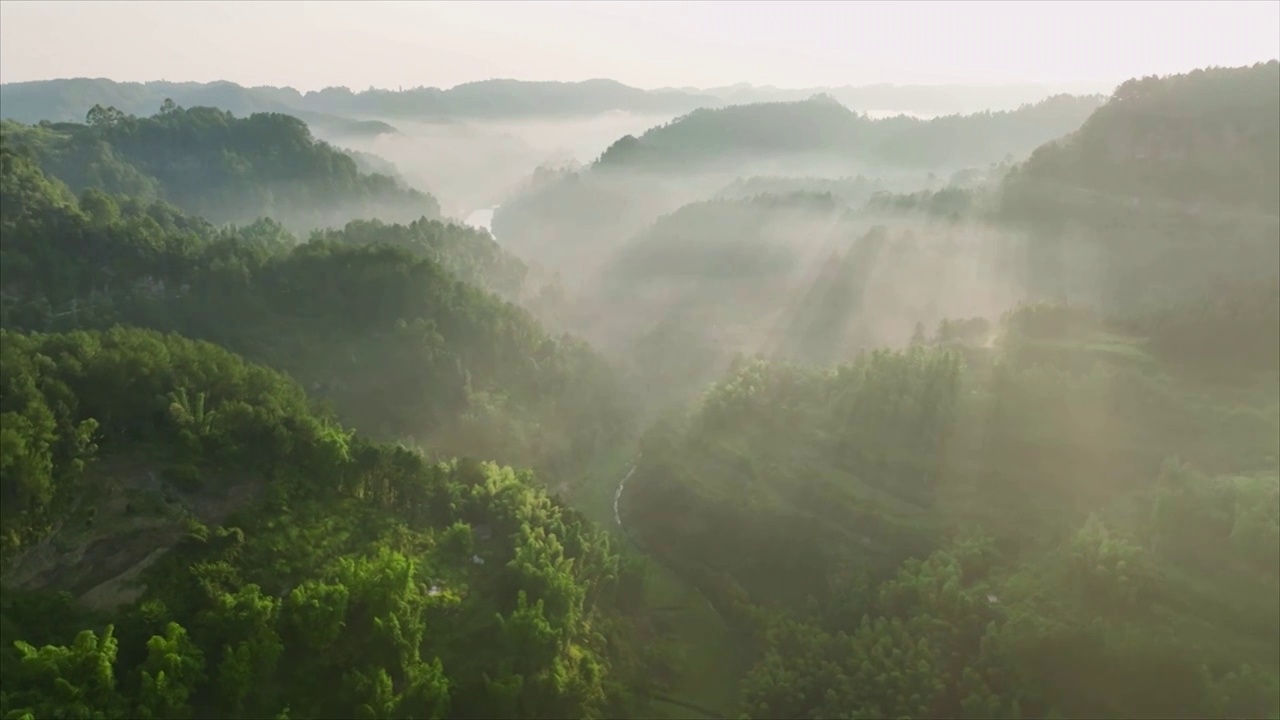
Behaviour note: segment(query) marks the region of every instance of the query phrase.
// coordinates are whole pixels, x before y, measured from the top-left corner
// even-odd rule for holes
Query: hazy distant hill
[[[1038,149],[1007,176],[1001,188],[1000,219],[1031,232],[1038,240],[1029,259],[1038,285],[1057,286],[1066,295],[1078,293],[1108,307],[1157,307],[1173,298],[1219,297],[1233,287],[1252,282],[1273,282],[1280,267],[1280,84],[1280,63],[1274,61],[1249,67],[1199,70],[1181,75],[1135,79],[1122,84],[1105,104],[1074,134]]]
[[[1175,76],[1132,79],[1119,86],[1106,104],[1069,137],[1036,150],[1022,168],[1009,179],[1010,194],[1026,195],[1041,192],[1050,203],[1062,203],[1064,189],[1073,197],[1086,193],[1125,200],[1160,200],[1204,207],[1219,206],[1277,214],[1280,207],[1280,62],[1274,61],[1249,67],[1208,69]]]
[[[443,118],[496,118],[587,115],[613,111],[660,114],[686,113],[697,108],[734,104],[802,100],[822,92],[860,112],[899,112],[931,116],[1017,108],[1060,92],[1064,89],[1037,85],[976,87],[879,85],[795,90],[739,85],[703,91],[692,88],[645,90],[602,79],[579,82],[535,82],[495,79],[463,84],[447,89],[424,87],[400,90],[372,89],[356,92],[342,86],[304,93],[290,87],[245,87],[226,81],[207,83],[173,82],[124,83],[103,79],[75,78],[0,85],[0,115],[24,122],[82,120],[84,108],[94,105],[112,106],[132,114],[149,114],[167,97],[184,106],[210,105],[241,114],[257,112],[287,112],[303,119],[319,132],[376,134],[395,130],[391,126],[351,120],[358,117]]]
[[[686,166],[690,164],[734,164],[745,158],[776,156],[810,157],[829,165],[873,164],[906,167],[941,168],[988,164],[1009,155],[1025,155],[1043,143],[1077,129],[1103,101],[1102,96],[1057,96],[1011,111],[949,116],[926,120],[904,116],[876,119],[856,113],[829,95],[819,95],[803,101],[741,105],[718,109],[700,109],[637,137],[625,137],[609,148],[598,161],[599,168]]]
[[[6,84],[0,85],[0,117],[30,124],[46,120],[57,122],[83,122],[87,109],[96,105],[115,108],[127,114],[149,117],[167,98],[184,107],[208,106],[228,111],[241,117],[260,112],[278,112],[292,115],[306,122],[315,132],[325,135],[376,135],[396,132],[395,127],[380,121],[339,117],[305,108],[298,100],[301,96],[291,88],[247,88],[225,81],[206,83],[177,82],[124,83],[103,79],[76,78]]]
[[[747,105],[716,109],[700,109],[635,137],[628,134],[610,146],[592,166],[512,197],[493,214],[493,230],[514,253],[581,268],[597,253],[605,252],[658,218],[690,202],[711,198],[736,180],[756,176],[833,179],[860,176],[877,178],[883,190],[917,189],[931,174],[945,178],[964,168],[982,168],[1014,158],[1023,158],[1043,143],[1073,131],[1103,102],[1101,97],[1057,96],[1015,111],[944,117],[926,121],[904,116],[876,120],[854,112],[826,95],[800,102]]]
[[[1012,110],[1057,94],[1089,95],[1109,92],[1113,85],[1106,83],[1076,84],[1064,86],[1041,84],[993,85],[904,85],[878,84],[862,86],[823,87],[793,89],[740,83],[731,86],[707,89],[700,91],[729,104],[801,101],[818,94],[827,94],[851,108],[866,113],[898,112],[927,117],[955,114],[969,114],[984,111]]]

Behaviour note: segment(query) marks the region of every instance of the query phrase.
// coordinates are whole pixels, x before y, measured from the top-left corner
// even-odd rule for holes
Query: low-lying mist
[[[1263,280],[1275,274],[1276,221],[1167,214],[1149,203],[1108,209],[1099,222],[1064,226],[1015,220],[1020,194],[1010,191],[1005,167],[995,166],[976,173],[956,173],[945,185],[938,177],[910,179],[744,177],[712,190],[724,177],[701,176],[681,184],[663,182],[661,176],[615,173],[570,177],[549,189],[562,196],[541,199],[543,208],[593,208],[559,233],[533,223],[499,228],[499,236],[543,243],[518,246],[545,260],[559,257],[566,296],[535,311],[555,313],[543,320],[582,336],[630,370],[645,397],[657,403],[690,398],[721,374],[738,353],[824,366],[847,361],[863,350],[904,347],[951,319],[982,318],[993,321],[1022,304],[1044,301],[1094,307],[1123,316],[1141,315],[1186,297],[1213,297],[1222,275]],[[1096,199],[1078,209],[1087,217],[1111,207]],[[1223,233],[1238,239],[1227,245],[1206,242]],[[924,188],[894,195],[886,187]],[[700,192],[711,198],[679,204]],[[1161,239],[1184,238],[1173,247]]]
[[[974,218],[958,222],[921,217],[887,216],[844,203],[828,193],[797,193],[695,202],[665,215],[612,250],[595,253],[596,274],[581,279],[565,303],[559,322],[629,368],[637,382],[655,402],[687,397],[722,373],[736,354],[757,355],[814,364],[846,361],[864,349],[906,346],[921,326],[929,332],[945,319],[1000,316],[1006,310],[1039,297],[1029,284],[1033,268],[1025,236]],[[1082,277],[1093,264],[1084,252],[1057,259],[1060,271]],[[1077,286],[1077,295],[1088,294],[1088,288]]]
[[[877,192],[904,192],[932,187],[942,182],[936,173],[808,161],[798,158],[744,159],[722,168],[680,172],[645,169],[606,169],[598,167],[549,174],[540,182],[530,184],[496,210],[492,218],[492,231],[510,251],[526,259],[534,259],[559,273],[569,289],[577,290],[591,283],[618,250],[660,218],[690,204],[720,198],[749,198],[757,195],[802,192],[829,193],[847,206],[859,206]]]
[[[580,171],[563,173],[525,184],[493,214],[493,231],[512,252],[559,271],[572,290],[597,273],[623,244],[659,218],[686,205],[720,196],[748,196],[754,192],[829,192],[854,208],[877,192],[907,193],[935,189],[959,174],[990,175],[985,170],[1019,161],[1041,144],[1076,129],[1100,102],[1100,98],[1059,96],[1009,112],[944,117],[925,121],[900,114],[880,120],[856,113],[828,95],[805,100],[698,110],[637,134],[627,134],[612,142],[594,163]]]
[[[493,121],[479,120],[427,122],[395,119],[396,132],[372,136],[332,136],[325,139],[354,150],[375,154],[391,162],[410,185],[430,192],[440,199],[444,215],[463,219],[475,211],[499,205],[540,166],[573,166],[590,163],[620,136],[637,133],[670,120],[670,115],[641,115],[624,112],[613,112],[584,117]]]

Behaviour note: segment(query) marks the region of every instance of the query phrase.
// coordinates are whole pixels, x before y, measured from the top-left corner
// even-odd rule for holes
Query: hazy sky
[[[576,80],[606,77],[641,87],[725,85],[743,81],[792,87],[875,83],[1119,81],[1137,75],[1181,72],[1198,67],[1243,65],[1280,56],[1280,1],[1114,2],[783,2],[720,0],[709,2],[118,2],[24,2],[0,0],[0,82],[67,77],[106,77],[118,80],[230,80],[247,85],[290,85],[306,90],[341,84],[351,87],[443,86],[497,77],[537,80]]]

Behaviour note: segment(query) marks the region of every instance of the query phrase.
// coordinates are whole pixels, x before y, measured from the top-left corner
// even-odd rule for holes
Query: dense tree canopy
[[[1094,194],[1144,202],[1171,201],[1209,210],[1221,207],[1274,214],[1280,175],[1280,60],[1243,68],[1212,68],[1181,75],[1132,79],[1119,86],[1108,101],[1077,130],[1062,141],[1041,146],[1012,181],[1019,192]]]
[[[359,217],[380,217],[387,221],[406,222],[420,217],[439,218],[439,205],[433,197],[401,186],[390,176],[360,173],[354,158],[313,137],[306,124],[291,115],[260,113],[241,118],[212,107],[181,108],[170,103],[152,117],[135,117],[98,104],[89,109],[84,124],[48,122],[29,127],[6,121],[3,127],[5,145],[29,150],[45,172],[62,180],[76,192],[92,187],[110,194],[126,194],[144,201],[163,200],[215,223],[248,223],[268,215],[297,231],[339,225]]]
[[[1128,81],[1074,135],[1040,148],[1001,183],[997,220],[1014,231],[1033,233],[1038,242],[1030,248],[1038,282],[1128,312],[1160,312],[1165,306],[1216,295],[1237,284],[1267,284],[1280,266],[1280,205],[1280,90],[1280,63],[1273,61],[1251,67],[1200,70],[1184,75]]]
[[[144,331],[118,329],[107,332],[25,336],[3,331],[3,474],[5,558],[18,578],[51,558],[15,550],[51,532],[69,552],[97,552],[99,537],[145,568],[157,548],[119,540],[127,528],[151,528],[173,548],[141,575],[145,590],[92,591],[81,599],[113,613],[114,625],[76,632],[75,616],[40,625],[41,603],[6,596],[6,633],[33,631],[51,642],[40,648],[22,641],[5,648],[0,710],[7,717],[261,717],[292,713],[304,717],[554,717],[607,715],[618,697],[605,637],[628,631],[615,612],[620,564],[606,537],[547,496],[527,474],[477,463],[432,464],[406,449],[368,443],[313,411],[298,385],[212,345]],[[78,589],[55,559],[52,584]],[[122,460],[141,473],[120,475]]]
[[[549,337],[528,314],[451,274],[515,295],[518,291],[523,266],[505,254],[481,231],[424,220],[405,226],[358,221],[339,231],[317,232],[309,243],[297,245],[283,228],[270,220],[220,230],[162,204],[145,205],[131,198],[118,201],[94,189],[86,190],[78,202],[27,159],[5,149],[3,183],[4,323],[10,327],[39,330],[104,327],[120,321],[210,340],[288,372],[318,396],[331,400],[343,418],[370,433],[533,466],[553,474],[569,473],[627,424],[620,393],[606,365],[578,340]]]

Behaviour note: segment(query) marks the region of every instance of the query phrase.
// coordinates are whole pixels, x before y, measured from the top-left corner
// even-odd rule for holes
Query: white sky
[[[539,80],[610,78],[640,87],[729,85],[738,82],[794,87],[897,83],[1118,82],[1132,76],[1181,72],[1199,67],[1244,65],[1280,57],[1280,0],[1133,2],[834,2],[717,0],[706,2],[367,2],[27,2],[0,0],[0,82],[72,77],[105,77],[121,81],[226,79],[245,85],[290,85],[306,91],[339,84],[353,87],[442,86],[497,77]]]

